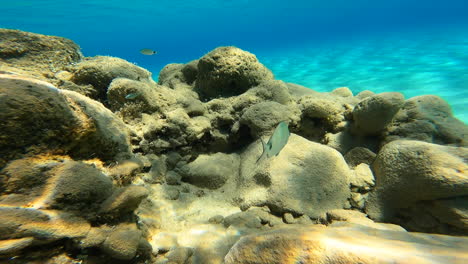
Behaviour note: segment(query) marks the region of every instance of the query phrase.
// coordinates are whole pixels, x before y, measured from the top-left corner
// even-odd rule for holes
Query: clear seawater
[[[424,94],[433,94],[441,96],[449,102],[458,118],[468,124],[468,0],[462,0],[297,0],[197,0],[135,0],[131,1],[115,0],[89,0],[71,1],[49,0],[0,0],[0,27],[16,29],[70,38],[80,45],[85,56],[106,55],[120,57],[150,70],[156,78],[162,67],[169,63],[184,63],[198,58],[218,46],[233,45],[256,54],[260,61],[273,71],[277,79],[300,84],[318,91],[330,91],[336,87],[348,86],[355,94],[365,89],[376,92],[397,91],[404,93],[407,98]],[[146,56],[139,53],[141,48],[149,48],[158,51],[158,55]]]

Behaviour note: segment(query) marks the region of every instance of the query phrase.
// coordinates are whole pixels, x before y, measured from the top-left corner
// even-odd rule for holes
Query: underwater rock
[[[135,114],[131,115],[128,113],[126,114],[134,118],[139,116],[143,112],[150,113],[158,111],[162,107],[161,103],[168,100],[167,104],[176,103],[175,99],[169,100],[167,99],[171,94],[164,95],[164,100],[157,100],[161,98],[152,92],[155,87],[148,83],[119,77],[112,80],[107,89],[107,96],[109,108],[113,111],[130,111],[130,109],[127,110],[123,109],[132,107]],[[130,99],[125,98],[130,94],[136,94],[137,97]]]
[[[78,217],[66,212],[51,210],[40,210],[31,208],[9,207],[0,207],[0,231],[1,229],[0,239],[11,239],[27,237],[33,237],[38,240],[37,242],[48,243],[65,238],[85,238],[91,227],[89,223],[82,218]]]
[[[392,120],[396,114],[404,104],[404,97],[401,93],[395,92],[387,92],[367,97],[355,106],[353,111],[354,127],[354,133],[365,135],[378,135]]]
[[[104,175],[97,169],[87,164],[70,160],[61,160],[57,158],[49,157],[35,157],[12,161],[0,173],[0,175],[4,175],[5,181],[0,184],[3,188],[0,200],[5,204],[19,206],[31,206],[36,208],[47,209],[79,210],[81,213],[90,212],[97,209],[93,204],[101,202],[112,193],[113,185],[111,179]],[[30,181],[26,184],[20,184],[24,181]]]
[[[208,155],[203,154],[199,156],[193,161],[180,169],[180,173],[183,181],[190,183],[201,188],[216,189],[221,187],[230,179],[234,179],[238,177],[239,166],[240,162],[239,156],[236,154],[214,153],[216,154]]]
[[[106,239],[100,246],[103,251],[114,258],[122,260],[128,260],[132,259],[136,256],[142,235],[141,231],[137,229],[136,224],[125,223],[119,225],[115,227]]]
[[[366,205],[366,211],[373,220],[389,222],[396,220],[394,218],[400,208],[406,208],[420,201],[430,201],[448,198],[462,197],[468,195],[468,167],[465,161],[468,156],[468,149],[451,147],[410,140],[397,140],[385,145],[378,154],[372,167],[375,174],[376,182],[375,189],[371,192]]]
[[[364,163],[368,165],[371,165],[375,159],[376,155],[375,153],[370,150],[366,148],[360,147],[355,147],[349,151],[343,156],[350,167],[354,167],[362,163]]]
[[[251,94],[257,97],[262,101],[271,101],[286,105],[292,103],[292,97],[288,90],[288,86],[283,81],[277,80],[267,80],[250,89],[246,93],[242,94],[247,96]],[[238,98],[239,99],[243,98],[241,94]]]
[[[264,81],[273,79],[273,73],[258,61],[255,55],[232,46],[222,47],[217,48],[200,58],[198,62],[198,73],[195,88],[202,98],[207,99],[211,99],[219,97],[227,97],[239,95]]]
[[[368,97],[375,95],[375,93],[371,91],[367,90],[366,90],[359,92],[355,97],[358,99],[362,100]]]
[[[6,29],[0,28],[0,58],[0,63],[20,69],[32,76],[39,77],[44,74],[52,74],[64,68],[73,63],[77,63],[83,59],[79,46],[72,41],[68,39],[60,37],[44,35],[16,30]]]
[[[310,88],[301,85],[285,82],[286,85],[290,94],[294,100],[297,100],[303,96],[308,95],[320,95],[320,93]]]
[[[240,199],[245,206],[260,205],[267,205],[275,213],[291,212],[302,215],[303,214],[316,218],[332,209],[342,209],[350,194],[349,183],[351,172],[341,154],[332,148],[309,141],[295,134],[291,134],[288,142],[279,155],[258,164],[254,163],[260,154],[261,144],[257,141],[249,145],[241,155],[241,175],[239,191]]]
[[[67,100],[59,90],[50,84],[36,79],[15,75],[8,75],[2,74],[0,77],[0,92],[2,95],[0,102],[0,119],[2,129],[0,131],[0,168],[9,160],[18,158],[26,152],[33,151],[37,152],[49,150],[59,150],[64,149],[66,145],[70,145],[70,141],[78,139],[83,136],[83,125],[78,122],[77,114],[71,109]]]
[[[439,97],[434,95],[423,95],[414,97],[406,100],[401,110],[396,115],[392,124],[388,126],[384,134],[385,138],[382,144],[385,144],[391,141],[401,139],[410,139],[444,145],[451,144],[449,145],[468,147],[468,126],[461,121],[453,117],[453,114],[450,106],[446,101]]]
[[[102,204],[100,208],[99,212],[103,214],[112,214],[119,215],[127,213],[132,212],[138,207],[142,200],[146,198],[149,193],[147,189],[142,186],[131,185],[121,188],[114,191],[111,196],[106,199]]]
[[[170,263],[179,263],[184,264],[182,263],[187,263],[188,259],[193,255],[194,249],[187,247],[176,247],[172,249],[171,249],[165,257],[167,258],[169,264]]]
[[[237,228],[255,229],[259,229],[263,226],[260,217],[255,214],[255,213],[248,211],[246,212],[241,212],[230,215],[224,218],[224,219],[223,223],[225,227],[235,226]]]
[[[257,138],[263,135],[267,132],[269,132],[278,125],[281,121],[285,121],[288,123],[292,121],[299,121],[298,113],[289,107],[276,102],[270,101],[266,101],[254,105],[246,109],[244,113],[240,119],[240,123],[249,127],[252,138]]]
[[[148,115],[143,115],[143,121],[146,125],[143,131],[144,140],[140,143],[140,147],[146,152],[160,153],[170,150],[180,150],[185,148],[187,153],[188,152],[202,141],[205,136],[211,132],[211,124],[209,119],[204,116],[199,116],[191,118],[182,108],[178,108],[172,111],[166,112],[166,118],[157,120]],[[152,142],[147,145],[146,146],[147,142]]]
[[[98,97],[93,99],[104,101],[106,100],[106,95],[108,87],[112,80],[119,77],[139,81],[150,83],[153,83],[150,72],[144,69],[122,59],[114,57],[100,56],[96,56],[94,57],[86,58],[80,62],[73,66],[68,68],[68,71],[72,74],[71,81],[79,85],[86,85],[91,84],[97,92]]]
[[[422,207],[427,212],[437,219],[440,223],[448,225],[450,229],[451,226],[455,230],[449,230],[449,234],[457,235],[461,234],[468,235],[468,197],[464,196],[465,197],[457,197],[444,199],[440,199],[432,201],[424,201],[417,205]],[[427,231],[433,231],[432,229]]]
[[[0,118],[2,122],[2,129],[0,133],[0,167],[10,160],[19,158],[24,154],[46,152],[65,154],[69,154],[75,157],[99,157],[105,160],[113,158],[118,154],[130,153],[128,130],[123,122],[119,120],[107,109],[99,103],[72,91],[59,90],[49,83],[27,77],[14,75],[0,75],[0,92],[4,95],[0,103]]]
[[[326,213],[326,219],[321,220],[329,226],[345,226],[351,224],[355,224],[377,229],[399,231],[407,231],[400,226],[392,224],[383,223],[379,223],[375,222],[367,217],[366,214],[356,210],[335,209]]]
[[[97,247],[101,245],[106,239],[112,231],[113,229],[112,227],[105,225],[98,227],[91,227],[85,238],[81,239],[80,244],[79,242],[79,247],[83,249]]]
[[[369,166],[370,165],[364,164],[366,163],[361,163],[354,168],[350,181],[351,188],[357,188],[358,191],[369,191],[371,187],[375,186],[375,180],[372,172]]]
[[[323,98],[311,96],[304,96],[297,101],[302,112],[302,119],[307,118],[316,122],[319,127],[325,128],[325,130],[330,131],[341,131],[344,126],[345,116],[350,114],[351,109],[346,109],[344,105],[341,101],[337,101],[332,98]]]
[[[336,95],[342,97],[352,97],[353,95],[352,91],[347,87],[340,87],[333,90],[332,90],[331,94]]]
[[[93,205],[102,201],[112,194],[113,187],[112,180],[103,174],[97,169],[90,165],[74,161],[67,161],[62,164],[55,167],[51,170],[52,175],[48,184],[53,186],[53,190],[47,190],[53,193],[48,194],[48,199],[44,201],[44,208],[48,208],[70,210],[88,210],[94,207]]]
[[[465,253],[468,249],[468,238],[451,236],[415,233],[401,231],[383,230],[357,225],[348,225],[336,227],[311,226],[291,227],[244,236],[231,248],[224,260],[224,264],[235,264],[250,263],[263,264],[304,263],[329,263],[331,259],[335,263],[359,263],[363,264],[386,263],[433,263],[461,263],[468,262],[468,257]]]
[[[106,160],[122,160],[131,156],[130,143],[130,129],[121,120],[102,104],[76,92],[63,90],[62,93],[69,99],[70,107],[74,109],[79,117],[78,121],[88,127],[83,128],[85,133],[70,151],[71,155],[84,158],[97,157]]]
[[[9,256],[17,253],[23,249],[29,246],[33,243],[34,239],[35,238],[29,237],[23,237],[25,238],[12,239],[4,240],[0,240],[0,258],[3,256]]]
[[[198,60],[194,60],[186,64],[180,64],[174,63],[166,65],[159,73],[158,84],[166,86],[172,89],[192,89],[197,77],[198,73]]]

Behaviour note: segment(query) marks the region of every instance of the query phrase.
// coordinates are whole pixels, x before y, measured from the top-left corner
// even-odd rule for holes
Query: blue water
[[[223,45],[234,45],[256,54],[260,61],[273,71],[277,79],[300,84],[319,91],[329,91],[337,87],[346,86],[352,89],[354,93],[368,89],[376,92],[401,91],[408,97],[424,94],[436,94],[448,100],[458,118],[468,124],[468,0],[389,0],[385,1],[357,0],[288,0],[225,0],[221,1],[205,0],[194,1],[188,0],[138,0],[128,1],[88,0],[72,1],[42,0],[14,1],[0,0],[0,27],[19,29],[38,33],[62,36],[72,39],[80,45],[85,56],[106,55],[120,57],[150,70],[156,79],[161,68],[168,63],[184,63],[200,57],[216,47]],[[149,48],[159,51],[156,56],[143,56],[138,51],[142,48]]]

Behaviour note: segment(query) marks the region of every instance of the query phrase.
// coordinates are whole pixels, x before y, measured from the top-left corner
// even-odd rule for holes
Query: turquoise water
[[[271,0],[229,0],[219,1],[207,0],[193,1],[172,0],[96,1],[24,0],[7,1],[0,1],[0,27],[16,29],[71,38],[80,45],[85,56],[108,55],[123,58],[150,70],[156,78],[160,69],[168,63],[184,63],[200,57],[217,46],[234,45],[256,54],[260,61],[273,71],[277,79],[300,84],[319,91],[329,91],[337,87],[348,86],[354,93],[368,89],[375,92],[394,91],[403,92],[407,98],[423,94],[436,94],[448,100],[458,118],[468,123],[468,6],[467,0],[394,0],[382,1],[360,0],[351,1],[341,0],[291,0],[287,1]],[[143,56],[138,51],[142,48],[149,48],[159,51],[156,56]]]

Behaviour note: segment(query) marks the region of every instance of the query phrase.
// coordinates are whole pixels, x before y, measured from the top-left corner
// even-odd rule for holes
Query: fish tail
[[[262,138],[260,138],[262,145],[263,152],[262,152],[261,156],[257,159],[256,163],[258,163],[258,161],[264,157],[266,153],[266,145]]]

